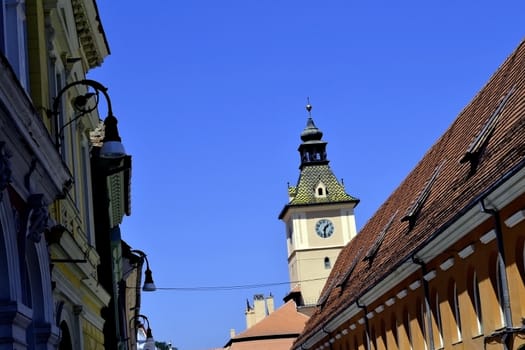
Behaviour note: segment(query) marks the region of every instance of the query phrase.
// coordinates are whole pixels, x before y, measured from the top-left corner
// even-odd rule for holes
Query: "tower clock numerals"
[[[327,238],[333,235],[334,229],[333,223],[330,220],[326,219],[321,219],[316,223],[315,228],[317,235],[322,238]]]

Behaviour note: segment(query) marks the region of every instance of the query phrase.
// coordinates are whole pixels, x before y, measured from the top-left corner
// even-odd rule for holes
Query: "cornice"
[[[109,53],[109,48],[96,4],[93,0],[72,0],[71,2],[79,40],[90,69],[101,65],[104,59]]]

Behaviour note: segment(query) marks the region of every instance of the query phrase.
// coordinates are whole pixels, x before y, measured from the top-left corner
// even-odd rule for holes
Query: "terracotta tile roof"
[[[479,204],[478,200],[505,177],[525,166],[525,41],[522,41],[514,53],[509,56],[487,83],[464,109],[441,138],[430,148],[423,158],[401,184],[382,205],[354,239],[342,250],[323,291],[327,296],[324,306],[318,308],[305,327],[304,333],[297,339],[296,346],[306,339],[341,311],[356,301],[358,297],[388,275],[415,252],[425,245],[465,211]],[[431,179],[432,183],[415,213],[414,222],[411,230],[408,222],[400,220],[415,206]],[[351,266],[355,256],[375,249],[372,259],[360,259],[355,266]],[[474,148],[475,154],[472,160],[460,162],[466,153],[473,150],[472,146],[480,138],[483,144]],[[331,283],[344,276],[346,280],[345,284]],[[499,116],[495,122],[490,120],[499,109]],[[376,242],[383,232],[381,243]],[[352,273],[347,277],[349,268],[353,268]],[[499,108],[505,98],[505,107]],[[437,168],[439,173],[432,180]],[[488,124],[494,124],[488,131]]]
[[[236,341],[243,339],[266,336],[287,335],[297,335],[301,333],[308,318],[307,316],[297,311],[296,304],[292,301],[288,301],[288,302],[248,329],[234,337],[233,340]]]

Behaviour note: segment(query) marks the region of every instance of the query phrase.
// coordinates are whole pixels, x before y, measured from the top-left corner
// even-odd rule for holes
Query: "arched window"
[[[473,334],[478,335],[483,334],[483,327],[481,305],[481,300],[479,292],[479,286],[476,272],[474,270],[470,276],[469,275],[471,284],[468,290],[469,298],[471,302],[473,311],[474,311],[475,325],[473,325]]]
[[[392,338],[392,343],[388,342],[388,348],[391,349],[399,349],[399,343],[398,328],[397,319],[395,314],[392,314],[390,328],[391,326]]]
[[[498,329],[504,326],[503,301],[502,295],[501,278],[499,264],[497,255],[494,254],[489,260],[489,273],[492,290],[490,291],[493,293],[490,297],[491,299],[485,304],[492,308],[488,311],[494,316],[490,320],[486,320],[492,324],[487,327],[492,328]]]
[[[425,317],[425,308],[424,304],[421,299],[418,298],[416,302],[416,310],[417,330],[417,334],[414,334],[415,338],[417,337],[417,341],[416,345],[419,347],[419,343],[421,342],[423,350],[424,349],[428,349],[426,338]]]
[[[503,326],[505,325],[504,318],[504,314],[503,312],[504,308],[503,287],[502,278],[503,278],[502,274],[506,272],[501,270],[502,263],[500,258],[498,256],[496,267],[497,295],[500,312],[501,318],[501,325]]]
[[[330,269],[331,267],[331,262],[329,257],[325,257],[324,260],[324,265],[325,269]]]
[[[440,307],[439,294],[436,292],[434,295],[434,299],[431,304],[433,320],[433,326],[435,330],[434,335],[435,348],[443,348],[443,335],[442,320]]]
[[[449,303],[451,308],[454,324],[455,322],[455,331],[453,335],[453,341],[458,342],[462,340],[461,320],[459,303],[457,285],[455,282],[451,282],[452,284],[449,291]]]

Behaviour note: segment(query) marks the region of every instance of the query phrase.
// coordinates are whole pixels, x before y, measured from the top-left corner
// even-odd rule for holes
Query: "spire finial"
[[[311,116],[312,104],[311,106],[309,97],[307,97],[307,101],[306,110],[308,111],[309,115],[310,118]]]

